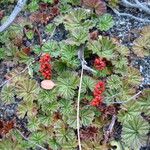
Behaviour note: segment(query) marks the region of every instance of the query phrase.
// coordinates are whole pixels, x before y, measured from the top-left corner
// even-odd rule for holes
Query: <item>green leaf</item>
[[[5,58],[5,54],[6,56],[4,49],[5,48],[0,48],[0,60]]]
[[[61,145],[68,143],[70,143],[75,140],[76,141],[74,130],[67,128],[65,128],[65,124],[63,122],[59,121],[58,121],[55,126],[54,128],[55,128],[57,142]]]
[[[88,76],[83,76],[82,85],[82,92],[85,93],[89,90],[92,91],[93,91],[94,87],[96,83],[96,82],[92,77]]]
[[[113,27],[114,23],[112,16],[109,14],[105,14],[101,16],[100,16],[98,20],[98,28],[102,31],[106,31]]]
[[[54,57],[57,58],[60,54],[59,48],[60,49],[58,45],[58,42],[52,40],[50,41],[49,41],[43,44],[42,49],[43,52],[48,53],[52,56],[50,57]]]
[[[63,78],[63,75],[60,79],[60,77],[57,78],[57,85],[58,83],[57,88],[58,95],[59,95],[64,98],[67,99],[71,99],[73,98],[75,94],[75,90],[77,87],[79,82],[77,81],[79,81],[77,76],[74,74],[70,72],[69,71],[68,75],[66,74],[67,76]]]
[[[90,13],[85,10],[87,9],[79,8],[78,9],[74,9],[69,12],[71,13],[68,13],[68,14],[64,16],[64,20],[63,22],[65,26],[66,29],[71,31],[76,28],[81,27],[88,29],[92,27],[93,27],[93,23],[91,21],[87,20],[87,16],[88,17]],[[86,20],[86,24],[85,21],[82,20]]]
[[[41,0],[46,3],[53,4],[54,0]]]
[[[81,111],[81,115],[80,113],[81,117],[80,115],[81,119],[81,124],[84,126],[89,126],[92,122],[94,118],[94,116],[95,114],[93,110],[90,110],[90,108],[83,107]]]
[[[24,150],[24,149],[21,144],[20,146],[20,143],[16,142],[17,141],[13,142],[15,141],[10,138],[5,138],[7,139],[3,139],[0,143],[0,149],[3,150]]]
[[[43,103],[42,108],[42,110],[46,112],[46,113],[55,112],[59,109],[59,104],[56,100],[48,103]]]
[[[118,89],[122,87],[122,81],[120,77],[116,75],[111,75],[111,76],[107,78],[107,87],[111,89]]]
[[[17,95],[18,98],[23,98],[25,102],[26,101],[32,101],[37,99],[38,97],[39,87],[38,83],[34,80],[29,79],[26,79],[22,80],[18,81],[18,82],[15,87],[15,91]]]
[[[128,70],[128,76],[127,74],[128,78],[127,76],[127,82],[133,86],[137,86],[140,85],[140,84],[142,80],[141,74],[139,70],[135,68],[131,67],[128,67],[127,72]]]
[[[54,32],[56,28],[55,24],[48,24],[46,27],[45,31],[51,34],[51,37]]]
[[[89,41],[87,45],[88,49],[91,50],[92,50],[93,54],[97,54],[99,57],[103,58],[103,57],[109,60],[110,58],[111,60],[114,56],[114,52],[115,46],[112,42],[112,41],[106,38],[99,37],[99,39],[95,41]]]
[[[141,111],[140,113],[140,107],[137,102],[133,101],[130,101],[126,104],[122,105],[120,110],[117,116],[118,116],[118,120],[124,125],[125,122],[131,120],[136,117],[139,116],[140,116]]]
[[[92,124],[92,122],[94,118],[95,113],[94,110],[87,107],[83,107],[81,111],[80,112],[80,127],[82,127],[82,125],[85,126],[90,126],[88,125]],[[73,111],[67,119],[67,124],[68,122],[69,126],[75,129],[77,128],[77,116],[75,115],[77,115],[76,111]]]
[[[77,129],[77,114],[75,110],[74,109],[72,113],[71,113],[69,117],[67,117],[67,123],[69,126],[70,127],[76,129]],[[81,126],[81,125],[80,124],[80,126]]]
[[[0,94],[1,101],[7,104],[14,102],[15,99],[14,98],[15,94],[14,96],[14,88],[11,86],[6,85],[4,86],[3,87]]]
[[[131,148],[136,150],[140,149],[140,147],[145,145],[147,140],[147,133],[148,133],[150,128],[148,122],[144,121],[140,116],[137,116],[125,122],[123,126],[122,133],[122,137],[125,144]]]
[[[35,11],[39,8],[38,4],[36,0],[32,0],[32,1],[28,6],[28,10],[29,8],[30,12],[34,12]]]
[[[142,95],[139,99],[138,97],[137,103],[140,105],[141,112],[144,112],[144,114],[150,116],[150,110],[149,112],[150,108],[150,90],[148,89],[146,90],[144,90]]]
[[[82,44],[84,44],[88,39],[88,32],[85,28],[81,27],[79,27],[74,29],[73,29],[71,33],[70,34],[70,38],[64,41],[67,43],[67,44],[79,46]]]
[[[41,89],[38,96],[38,102],[41,106],[42,105],[55,101],[57,98],[57,91],[55,89],[49,90],[43,90]]]
[[[45,115],[45,114],[40,116],[39,118],[39,122],[43,125],[47,127],[51,125],[53,120],[52,119],[52,114],[50,112],[47,117],[47,115]],[[46,110],[45,111],[46,113]]]
[[[31,141],[37,144],[41,145],[45,144],[43,143],[46,142],[46,138],[45,140],[46,135],[41,132],[33,132],[30,137],[30,141]]]
[[[61,58],[62,62],[66,63],[68,67],[73,68],[77,68],[78,67],[80,63],[78,59],[77,58],[77,47],[75,46],[67,45],[64,43],[62,43],[60,44],[61,48]]]
[[[29,118],[28,122],[29,120],[27,127],[28,125],[28,127],[31,132],[37,131],[39,129],[39,125],[40,123],[38,119],[39,118],[33,117]]]
[[[64,99],[63,99],[59,102],[60,104],[60,108],[61,106],[60,112],[65,116],[69,116],[67,115],[71,116],[69,115],[73,112],[73,108],[72,101]]]
[[[50,148],[54,150],[56,150],[60,149],[60,146],[56,140],[57,139],[50,139],[48,142]]]
[[[29,40],[32,40],[34,37],[34,31],[32,30],[25,32],[26,35]]]
[[[54,70],[59,74],[61,74],[66,71],[67,71],[68,68],[66,63],[61,61],[62,60],[56,60],[55,62],[54,60],[53,66]]]
[[[33,109],[37,107],[36,106],[32,101],[26,102],[28,101],[24,102],[21,102],[18,106],[17,110],[17,114],[20,118],[24,118],[26,114],[27,114],[29,118],[34,116],[34,112]]]

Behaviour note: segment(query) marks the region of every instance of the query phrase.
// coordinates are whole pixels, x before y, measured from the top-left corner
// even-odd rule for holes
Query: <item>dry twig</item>
[[[27,1],[28,0],[19,0],[17,3],[17,4],[11,14],[6,21],[6,22],[3,23],[0,27],[0,32],[2,32],[6,30],[13,22],[17,16],[21,11],[25,5]]]
[[[113,114],[112,119],[107,131],[106,131],[104,143],[106,144],[108,142],[109,138],[109,136],[110,136],[112,132],[117,118],[115,114],[114,116]]]
[[[82,85],[83,73],[83,69],[84,71],[83,67],[84,63],[83,61],[81,65],[82,65],[82,67],[80,79],[80,81],[78,93],[77,106],[77,130],[78,142],[79,150],[82,150],[81,145],[80,131],[80,98]]]

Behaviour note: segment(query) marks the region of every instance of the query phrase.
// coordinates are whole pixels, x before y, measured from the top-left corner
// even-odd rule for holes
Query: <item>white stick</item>
[[[148,3],[147,5],[142,3],[137,0],[133,0],[135,1],[135,4],[131,3],[127,0],[121,0],[124,5],[124,6],[134,8],[136,8],[140,10],[140,9],[148,14],[150,14],[150,9],[148,7]]]
[[[124,16],[129,17],[141,22],[150,23],[150,20],[144,19],[137,17],[134,16],[130,14],[125,13],[121,13],[115,9],[111,8],[114,12],[115,13],[119,16]]]
[[[84,71],[83,67],[84,63],[82,60],[82,67],[80,79],[79,88],[78,93],[77,106],[77,128],[78,142],[79,150],[82,150],[81,144],[80,133],[80,98],[82,85],[83,73],[83,69]]]
[[[17,16],[23,8],[25,5],[27,1],[28,0],[19,0],[17,3],[17,4],[11,14],[8,18],[0,27],[0,32],[2,32],[6,30],[13,22]]]

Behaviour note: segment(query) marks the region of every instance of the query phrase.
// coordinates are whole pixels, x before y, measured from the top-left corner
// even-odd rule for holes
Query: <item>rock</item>
[[[44,89],[49,90],[54,88],[55,84],[53,81],[49,80],[43,80],[41,83],[41,87]]]

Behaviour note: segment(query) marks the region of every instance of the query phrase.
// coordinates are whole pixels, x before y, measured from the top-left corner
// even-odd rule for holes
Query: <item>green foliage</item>
[[[72,101],[64,99],[63,98],[60,102],[60,108],[61,106],[60,112],[64,115],[62,116],[67,116],[71,114],[73,111],[74,110],[73,107]]]
[[[81,124],[84,126],[89,126],[92,122],[94,118],[94,114],[95,115],[92,109],[90,109],[87,107],[88,108],[84,107],[81,111],[81,115],[80,113],[81,117]]]
[[[32,117],[29,119],[28,128],[31,132],[34,132],[38,130],[39,129],[39,125],[40,123],[38,119],[39,118],[33,117]]]
[[[1,101],[8,104],[9,103],[15,102],[14,101],[14,96],[15,96],[13,87],[9,86],[10,85],[7,85],[3,86],[3,87],[0,94]]]
[[[63,78],[63,74],[61,78],[59,77],[57,78],[57,82],[58,86],[57,84],[58,95],[66,99],[72,99],[74,97],[75,93],[75,88],[76,90],[79,82],[78,77],[72,72],[73,73],[69,72],[70,73],[66,72],[64,75],[64,76]]]
[[[132,48],[134,53],[138,56],[140,57],[149,56],[150,54],[150,35],[148,31],[149,31],[150,27],[150,26],[146,26],[142,29],[141,34],[141,35],[136,39],[135,40],[133,44],[134,44]]]
[[[125,144],[130,147],[134,149],[140,149],[140,147],[145,145],[146,144],[147,134],[149,131],[149,126],[148,122],[146,122],[140,117],[134,117],[134,118],[129,120],[124,123],[122,131],[122,137],[124,141]]]
[[[113,27],[114,23],[112,16],[109,14],[105,14],[101,16],[97,19],[99,19],[98,24],[98,29],[100,29],[102,31],[106,31]]]
[[[116,75],[111,75],[111,76],[107,78],[107,87],[111,89],[117,89],[121,88],[122,84],[122,81],[120,77]]]
[[[82,28],[88,29],[93,27],[93,25],[92,21],[88,20],[85,19],[88,18],[90,14],[90,13],[85,10],[87,9],[79,8],[78,9],[74,9],[69,12],[71,13],[66,14],[64,17],[64,22],[63,22],[65,26],[66,29],[70,31],[72,31],[74,29],[80,27],[84,27]]]
[[[41,145],[46,141],[46,137],[45,139],[46,135],[44,133],[40,132],[33,132],[31,136],[30,135],[30,140],[35,143]],[[34,144],[33,143],[33,145],[34,145]]]
[[[60,54],[59,48],[60,49],[57,42],[52,40],[50,41],[49,41],[43,44],[42,48],[42,52],[47,53],[48,53],[53,57],[58,57]]]
[[[23,79],[25,80],[20,80],[16,83],[15,87],[15,91],[17,95],[18,98],[23,98],[24,101],[32,101],[37,99],[37,95],[39,91],[39,88],[37,82],[35,80],[27,79]]]
[[[103,57],[109,60],[110,58],[111,60],[114,56],[114,52],[115,46],[112,42],[112,41],[104,37],[98,37],[100,38],[96,41],[89,41],[87,46],[89,50],[92,50],[93,54],[97,54],[99,57]]]
[[[68,45],[64,43],[59,44],[61,45],[61,58],[62,62],[63,62],[68,66],[66,67],[73,68],[77,68],[79,65],[79,60],[77,58],[77,47],[75,46]]]
[[[81,128],[83,126],[90,126],[91,125],[94,118],[95,113],[94,113],[93,109],[87,107],[83,107],[81,111],[80,112],[80,117],[81,121],[80,119],[80,124]],[[76,111],[73,111],[70,115],[67,120],[67,122],[69,125],[71,127],[75,129],[76,129],[77,119],[76,115]]]
[[[93,91],[94,87],[96,83],[96,81],[92,78],[88,76],[83,76],[82,88],[82,92],[85,93],[89,90],[92,91]]]
[[[137,103],[141,106],[140,107],[141,112],[144,112],[144,114],[149,116],[150,114],[150,110],[149,112],[150,108],[150,90],[146,89],[148,90],[144,90],[142,96],[138,99]]]
[[[21,145],[16,141],[15,141],[10,138],[6,139],[3,139],[5,140],[1,141],[0,145],[0,149],[3,150],[23,150],[25,149],[21,146],[23,145]]]
[[[56,140],[57,139],[50,139],[48,142],[50,148],[54,150],[56,150],[60,149],[60,146]]]
[[[75,136],[74,130],[70,129],[64,126],[66,125],[61,121],[58,121],[55,126],[54,128],[55,128],[56,135],[56,139],[59,144],[66,147],[66,145],[68,145],[73,148],[74,148],[78,145],[77,144]]]
[[[0,48],[0,60],[5,58],[5,54],[6,55],[3,48]]]
[[[118,120],[124,125],[125,122],[129,122],[128,121],[133,119],[139,116],[140,116],[141,111],[140,113],[140,106],[136,103],[138,102],[132,101],[131,101],[129,102],[128,103],[121,106],[121,109],[118,114]]]
[[[40,105],[47,104],[47,103],[55,101],[57,98],[57,93],[55,89],[51,90],[52,91],[43,90],[41,89],[38,96],[38,102]]]
[[[34,11],[38,10],[39,6],[37,2],[37,0],[33,0],[29,3],[28,8],[30,12],[34,12]]]
[[[87,29],[82,27],[78,27],[78,28],[73,29],[70,35],[70,38],[66,40],[66,43],[72,45],[80,46],[80,45],[85,43],[88,39],[88,33]]]
[[[19,118],[24,118],[26,114],[27,114],[29,118],[35,116],[34,112],[34,108],[38,107],[35,105],[36,104],[31,101],[27,101],[29,102],[21,102],[18,106],[17,110],[17,114]]]

